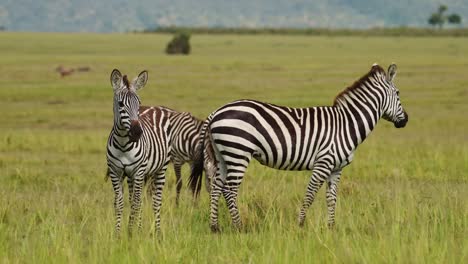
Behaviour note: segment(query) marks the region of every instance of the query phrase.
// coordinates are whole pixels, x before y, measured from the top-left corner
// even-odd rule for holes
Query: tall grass
[[[192,39],[193,55],[180,57],[167,56],[162,52],[171,35],[123,34],[47,34],[2,32],[0,36],[0,71],[1,124],[0,145],[0,263],[77,263],[86,262],[151,263],[155,262],[264,263],[305,263],[316,262],[349,263],[465,263],[468,259],[468,190],[467,173],[468,169],[467,104],[468,40],[461,38],[418,38],[342,37],[194,35]],[[345,169],[339,188],[336,227],[333,231],[326,228],[325,192],[321,190],[309,211],[304,229],[297,226],[297,215],[311,172],[289,172],[273,170],[252,161],[240,190],[239,205],[245,228],[240,234],[233,229],[223,200],[220,212],[221,234],[210,234],[208,221],[209,201],[206,192],[194,206],[188,190],[184,190],[179,208],[175,206],[175,178],[172,168],[168,170],[162,209],[162,237],[152,237],[154,217],[145,196],[142,233],[130,240],[125,233],[121,240],[114,239],[113,192],[109,182],[104,182],[106,140],[112,124],[112,90],[109,83],[109,75],[113,67],[132,77],[144,69],[149,70],[149,83],[141,92],[142,104],[167,106],[184,111],[189,111],[202,118],[221,105],[238,98],[250,98],[297,107],[330,104],[336,94],[369,70],[374,61],[386,66],[395,61],[399,67],[396,83],[400,90],[403,104],[410,116],[408,127],[398,130],[382,119],[372,134],[358,149],[353,163]],[[90,66],[92,71],[61,78],[53,71],[59,63],[69,67]],[[127,200],[124,213],[128,217],[129,208]]]

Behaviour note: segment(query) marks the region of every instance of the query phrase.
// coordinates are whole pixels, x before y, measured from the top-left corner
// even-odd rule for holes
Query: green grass
[[[101,263],[105,262],[142,263],[166,262],[253,263],[466,263],[468,259],[468,118],[468,38],[352,37],[193,35],[191,56],[167,56],[162,52],[172,35],[134,34],[50,34],[1,32],[0,37],[0,109],[1,113],[0,156],[0,263]],[[164,105],[183,111],[189,111],[201,118],[222,105],[235,99],[250,98],[296,107],[330,105],[335,95],[369,70],[374,61],[386,67],[393,61],[399,66],[396,82],[410,119],[406,129],[396,129],[383,119],[372,134],[358,149],[353,163],[344,170],[339,189],[336,229],[326,229],[325,192],[321,190],[309,211],[305,229],[298,228],[297,215],[311,172],[288,172],[273,170],[252,162],[241,187],[239,205],[245,229],[241,234],[232,229],[227,209],[222,201],[220,216],[221,234],[211,235],[208,222],[209,200],[205,191],[198,205],[193,206],[188,189],[184,188],[180,207],[175,207],[175,177],[171,167],[168,171],[162,211],[162,240],[151,239],[153,217],[148,200],[144,200],[143,233],[132,239],[114,240],[113,193],[110,182],[104,182],[106,140],[112,124],[112,90],[108,77],[114,67],[133,78],[143,69],[149,70],[149,82],[139,95],[145,105]],[[93,71],[60,78],[54,69],[60,64],[71,67],[90,66]],[[126,202],[125,217],[127,221],[129,208]]]

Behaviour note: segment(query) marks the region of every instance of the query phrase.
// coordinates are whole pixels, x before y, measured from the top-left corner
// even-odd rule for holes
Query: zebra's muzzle
[[[135,142],[139,140],[141,136],[143,131],[140,124],[138,120],[132,120],[131,123],[130,129],[128,135],[129,135],[129,139],[131,142]]]
[[[394,123],[394,126],[397,128],[401,128],[405,127],[408,121],[408,115],[405,111],[404,114],[404,119],[398,121]]]

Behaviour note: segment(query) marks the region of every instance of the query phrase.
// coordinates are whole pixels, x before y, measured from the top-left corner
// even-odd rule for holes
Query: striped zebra
[[[151,181],[152,195],[152,204],[155,216],[155,227],[158,232],[160,228],[160,209],[162,202],[162,191],[165,181],[165,172],[170,161],[171,141],[169,115],[168,111],[156,108],[149,108],[139,113],[140,100],[136,92],[146,84],[148,76],[146,71],[141,72],[137,78],[131,83],[118,70],[114,69],[111,74],[110,78],[114,93],[113,111],[114,115],[114,124],[107,143],[107,161],[109,174],[115,194],[115,199],[114,203],[116,220],[116,233],[119,237],[123,210],[123,179],[127,177],[131,210],[129,218],[129,234],[131,235],[134,222],[138,219],[138,227],[141,228],[141,194],[144,182]]]
[[[332,106],[301,108],[291,108],[250,100],[241,100],[230,103],[218,109],[209,116],[202,130],[203,137],[211,136],[212,143],[217,161],[217,173],[211,184],[210,224],[213,232],[218,231],[218,201],[221,194],[225,197],[233,223],[238,228],[242,227],[237,204],[237,193],[247,167],[252,158],[269,167],[284,170],[311,170],[312,174],[299,215],[299,225],[303,226],[307,210],[312,203],[316,193],[326,180],[327,184],[326,198],[328,210],[328,224],[331,228],[335,222],[335,209],[337,197],[337,188],[343,168],[351,163],[354,152],[359,144],[363,142],[373,129],[380,118],[393,122],[395,127],[400,128],[404,127],[409,119],[400,102],[399,92],[393,82],[396,72],[396,64],[389,65],[388,74],[379,66],[374,64],[369,72],[337,96]],[[197,160],[191,175],[192,184],[197,183],[201,176],[201,160]]]
[[[198,147],[203,122],[187,112],[180,112],[164,106],[157,106],[157,108],[170,112],[169,118],[171,125],[171,140],[172,144],[171,151],[171,161],[173,164],[176,177],[176,204],[178,205],[182,186],[181,167],[186,163],[192,164],[195,159],[195,154]],[[209,146],[209,141],[204,141],[205,147],[204,169],[207,175],[206,179],[213,178],[216,173],[216,165],[214,159],[214,154],[210,145]],[[196,197],[201,187],[201,183],[192,190],[194,197]],[[140,111],[143,111],[149,108],[148,106],[140,106]],[[206,184],[208,191],[209,189],[209,183]]]

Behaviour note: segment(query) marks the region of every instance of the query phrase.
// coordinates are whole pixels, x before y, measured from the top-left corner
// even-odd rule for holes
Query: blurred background
[[[457,0],[416,0],[412,1],[404,0],[387,1],[383,0],[368,1],[364,0],[316,0],[312,1],[302,0],[287,1],[273,0],[249,0],[227,1],[205,0],[176,0],[168,1],[160,0],[118,1],[108,0],[97,1],[87,0],[46,0],[42,1],[28,0],[1,0],[0,5],[0,25],[4,30],[15,31],[56,32],[123,32],[139,30],[155,29],[168,26],[237,28],[241,27],[254,28],[356,28],[362,29],[380,27],[428,27],[428,20],[433,13],[437,13],[439,6],[446,7],[447,20],[452,13],[464,18],[457,23],[453,23],[453,27],[462,27],[467,25],[468,9],[467,1]]]

